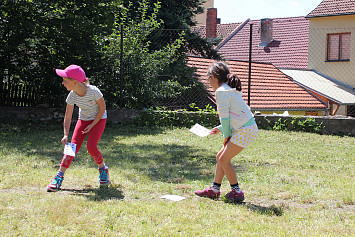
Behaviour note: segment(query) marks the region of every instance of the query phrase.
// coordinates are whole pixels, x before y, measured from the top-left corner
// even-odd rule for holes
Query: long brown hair
[[[219,61],[220,62],[215,62],[209,69],[207,73],[207,77],[213,76],[217,78],[220,85],[221,84],[226,83],[232,88],[236,88],[237,91],[241,91],[242,90],[241,83],[240,79],[234,74],[231,74],[228,66],[224,63]]]

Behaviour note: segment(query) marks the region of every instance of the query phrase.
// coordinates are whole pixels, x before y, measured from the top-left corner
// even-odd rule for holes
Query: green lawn
[[[87,152],[85,144],[66,173],[61,192],[47,194],[46,187],[55,174],[62,157],[62,146],[60,142],[62,134],[62,124],[56,126],[33,128],[5,125],[0,126],[0,224],[1,236],[275,236],[355,236],[355,138],[295,132],[281,132],[261,130],[257,140],[232,161],[235,166],[241,187],[245,194],[245,202],[241,204],[227,204],[221,200],[215,201],[194,196],[194,190],[208,187],[213,180],[215,156],[221,145],[222,138],[220,135],[201,138],[182,128],[132,128],[128,126],[108,125],[99,144],[100,149],[109,168],[112,185],[106,188],[98,188],[98,173],[95,163]],[[186,197],[184,201],[175,202],[159,198],[167,193]],[[222,185],[223,194],[230,190],[228,182],[225,178]]]

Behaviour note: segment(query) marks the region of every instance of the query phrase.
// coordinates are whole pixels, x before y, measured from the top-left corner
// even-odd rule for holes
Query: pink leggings
[[[88,137],[87,144],[87,149],[90,154],[94,160],[96,164],[100,164],[103,163],[103,159],[101,154],[97,147],[97,144],[102,135],[105,128],[106,123],[106,119],[101,119],[91,130]],[[87,134],[87,133],[83,134],[82,131],[89,125],[93,122],[93,120],[89,121],[78,120],[75,127],[71,142],[76,144],[76,154],[77,154]],[[73,160],[73,156],[64,155],[61,164],[62,167],[69,168],[70,165]]]

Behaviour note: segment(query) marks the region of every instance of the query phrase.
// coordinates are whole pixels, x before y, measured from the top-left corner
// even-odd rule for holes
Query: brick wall
[[[208,8],[207,10],[206,27],[206,38],[208,39],[213,38],[213,39],[217,37],[217,9],[215,8]]]

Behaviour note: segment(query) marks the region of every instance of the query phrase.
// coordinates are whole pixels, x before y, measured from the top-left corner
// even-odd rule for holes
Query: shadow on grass
[[[184,139],[192,139],[184,135],[174,134],[168,136],[164,135],[168,128],[148,128],[146,127],[140,128],[125,126],[115,126],[109,125],[106,129],[102,137],[99,142],[98,146],[104,158],[105,163],[111,168],[118,167],[121,169],[129,171],[126,176],[129,180],[138,181],[143,176],[147,177],[152,180],[170,183],[184,183],[189,180],[193,180],[210,181],[214,171],[215,161],[215,153],[218,151],[212,153],[204,148],[200,148],[183,144],[179,144],[179,140]],[[50,160],[54,168],[58,168],[62,158],[62,152],[63,146],[60,142],[62,131],[61,129],[48,131],[44,129],[26,131],[25,133],[4,129],[3,135],[0,139],[1,143],[0,148],[9,149],[14,147],[26,156],[33,156],[40,160]],[[88,164],[95,166],[95,163],[87,152],[85,141],[80,151],[73,161],[72,166],[88,167]],[[162,139],[167,139],[170,141],[165,143]],[[244,167],[240,167],[240,171],[245,171]],[[171,137],[176,136],[176,142]]]
[[[189,146],[176,144],[141,144],[143,145],[136,144],[132,146],[119,144],[111,145],[111,149],[115,151],[105,155],[105,161],[110,167],[117,166],[127,170],[133,169],[141,174],[146,176],[153,180],[170,183],[183,183],[189,180],[210,180],[214,170],[210,167],[215,165],[215,157],[201,149]],[[136,175],[128,175],[128,178],[135,182]]]
[[[92,201],[96,201],[115,200],[119,200],[124,199],[124,196],[122,190],[120,186],[115,184],[111,184],[107,186],[101,186],[97,188],[89,187],[87,187],[83,189],[61,189],[62,192],[66,192],[71,194],[72,195],[83,196]]]
[[[229,203],[232,205],[243,206],[250,210],[251,211],[258,214],[272,216],[282,216],[284,211],[282,206],[271,205],[270,207],[266,207],[245,202],[238,202],[236,203]]]

